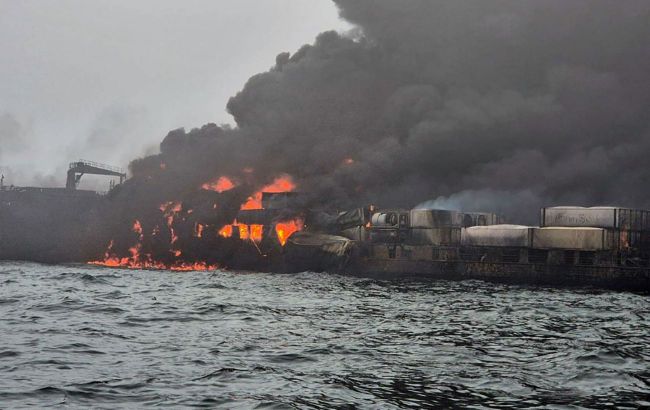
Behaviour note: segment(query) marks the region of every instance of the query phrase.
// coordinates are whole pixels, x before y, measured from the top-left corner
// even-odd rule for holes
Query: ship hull
[[[486,262],[409,260],[399,259],[367,258],[360,258],[347,271],[357,275],[387,278],[405,278],[410,277],[452,280],[479,280],[502,283],[542,286],[551,286],[588,287],[639,292],[645,293],[650,292],[650,268],[631,268],[615,266],[574,266],[520,263]]]

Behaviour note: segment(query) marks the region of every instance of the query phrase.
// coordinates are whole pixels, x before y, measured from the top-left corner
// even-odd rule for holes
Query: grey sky
[[[66,163],[80,157],[124,166],[132,158],[157,149],[157,145],[168,130],[180,127],[193,128],[208,122],[233,122],[224,109],[228,98],[240,90],[251,75],[270,68],[281,51],[294,51],[303,44],[311,42],[318,33],[328,29],[345,30],[350,27],[338,18],[336,7],[328,0],[193,0],[183,2],[166,0],[49,0],[0,0],[0,161],[7,184],[63,184]]]

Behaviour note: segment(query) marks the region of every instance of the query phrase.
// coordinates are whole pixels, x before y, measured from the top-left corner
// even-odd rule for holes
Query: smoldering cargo
[[[650,211],[613,207],[551,207],[542,209],[539,226],[508,225],[503,217],[490,213],[476,213],[445,210],[383,210],[374,212],[370,207],[339,214],[339,235],[354,243],[356,252],[341,263],[346,271],[364,274],[379,274],[386,277],[419,276],[453,279],[477,279],[534,284],[591,286],[646,291],[650,289]],[[318,265],[319,261],[314,259],[312,269],[327,268]],[[302,238],[310,233],[296,233]],[[290,237],[289,250],[294,246]]]

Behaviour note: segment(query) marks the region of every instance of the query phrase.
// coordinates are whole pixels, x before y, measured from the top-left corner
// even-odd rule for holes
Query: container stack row
[[[647,263],[650,255],[649,239],[650,227],[650,211],[611,207],[550,207],[541,209],[540,227],[513,225],[500,225],[464,228],[461,234],[461,246],[468,247],[526,249],[528,257],[523,259],[537,259],[541,262],[569,263],[598,260],[614,263]]]

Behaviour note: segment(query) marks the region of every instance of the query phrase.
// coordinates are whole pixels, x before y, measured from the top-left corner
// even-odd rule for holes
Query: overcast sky
[[[335,5],[327,0],[187,0],[182,2],[167,0],[0,0],[0,165],[7,184],[63,184],[68,162],[81,158],[124,166],[133,158],[158,149],[158,144],[169,130],[180,127],[198,127],[208,122],[233,123],[225,108],[227,100],[239,90],[251,75],[266,70],[275,63],[275,56],[282,51],[294,51],[303,44],[311,42],[319,32],[331,29],[342,31],[349,29],[349,25],[339,19]]]

